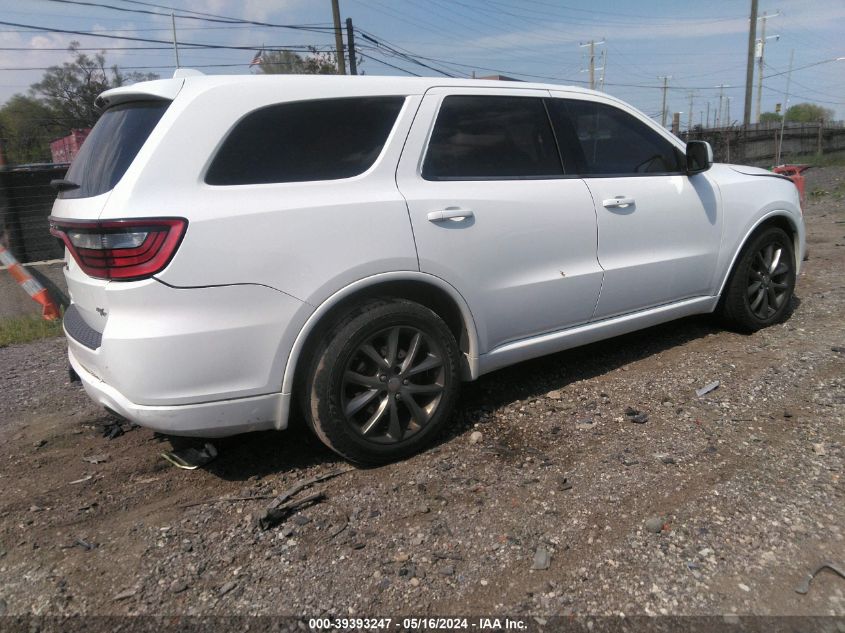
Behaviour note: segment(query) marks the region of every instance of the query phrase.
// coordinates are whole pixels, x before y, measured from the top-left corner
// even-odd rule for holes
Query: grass
[[[0,319],[0,348],[13,344],[25,343],[45,338],[55,337],[62,334],[61,320],[47,321],[38,316],[32,315]]]
[[[845,166],[845,152],[833,152],[820,155],[816,154],[811,154],[791,156],[786,156],[782,157],[782,162],[786,164],[808,164],[817,167]]]

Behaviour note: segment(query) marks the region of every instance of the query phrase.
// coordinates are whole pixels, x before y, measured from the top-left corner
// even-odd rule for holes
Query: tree
[[[831,109],[810,103],[800,103],[788,108],[785,115],[786,121],[806,123],[815,123],[820,121],[825,122],[833,119],[835,112]]]
[[[774,112],[765,112],[761,114],[759,120],[761,123],[776,122],[780,122],[783,116],[778,113]]]
[[[106,67],[104,51],[92,56],[78,52],[79,42],[72,42],[68,50],[73,56],[72,61],[48,68],[40,81],[30,86],[29,95],[16,94],[0,108],[0,140],[4,144],[7,161],[11,164],[18,164],[51,160],[49,141],[67,135],[71,129],[82,129],[92,127],[101,113],[94,103],[98,94],[108,89],[139,81],[159,78],[154,74],[132,73],[122,74],[117,66]]]
[[[303,56],[291,51],[281,50],[261,51],[258,66],[260,72],[266,74],[337,74],[337,57],[335,53],[320,51],[313,47],[309,47],[309,53]],[[359,68],[363,60],[360,57],[357,61]]]
[[[30,87],[30,94],[48,107],[52,113],[54,122],[66,130],[92,127],[98,118],[100,111],[95,104],[96,97],[105,90],[134,82],[158,78],[156,74],[133,73],[123,75],[116,65],[106,69],[104,51],[91,56],[78,52],[79,42],[72,42],[68,50],[74,55],[73,60],[60,66],[52,66],[44,74],[41,80]]]
[[[57,125],[52,111],[40,101],[34,98],[18,94],[13,96],[0,110],[0,139],[2,139],[7,161],[11,164],[19,164],[48,161],[51,159],[49,141],[64,134],[63,128]]]

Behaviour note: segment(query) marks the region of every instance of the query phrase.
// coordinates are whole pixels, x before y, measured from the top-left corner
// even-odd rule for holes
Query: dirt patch
[[[268,532],[256,528],[252,514],[266,507],[267,499],[184,506],[207,499],[276,495],[298,481],[344,465],[302,430],[246,435],[215,442],[220,457],[199,471],[176,470],[159,453],[193,443],[135,428],[111,440],[103,436],[115,422],[67,382],[64,343],[59,339],[0,349],[0,442],[3,448],[0,466],[0,599],[13,614],[251,614],[334,615],[500,613],[517,615],[620,614],[672,614],[845,615],[845,581],[831,573],[820,573],[805,596],[793,591],[806,574],[826,559],[843,563],[845,506],[842,481],[845,397],[845,212],[840,196],[813,194],[806,209],[811,254],[798,285],[795,310],[789,321],[748,337],[722,330],[706,318],[690,318],[500,371],[466,386],[453,423],[435,448],[404,462],[376,469],[354,471],[314,486],[328,497]],[[808,171],[808,190],[841,190],[845,169],[825,168]],[[539,548],[551,557],[547,569],[534,569]],[[718,379],[720,387],[699,398],[695,390]],[[645,424],[633,423],[628,407],[648,415]]]

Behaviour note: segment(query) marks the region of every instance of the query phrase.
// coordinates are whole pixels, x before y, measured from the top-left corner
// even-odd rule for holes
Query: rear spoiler
[[[178,78],[149,81],[107,90],[99,95],[95,102],[96,106],[103,109],[122,103],[145,100],[163,100],[172,101],[182,89],[185,80],[182,76]]]

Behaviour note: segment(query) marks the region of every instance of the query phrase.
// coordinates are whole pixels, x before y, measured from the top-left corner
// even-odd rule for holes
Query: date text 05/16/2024
[[[308,621],[309,628],[313,630],[386,630],[392,629],[411,630],[510,630],[519,631],[527,629],[527,624],[525,620],[519,619],[488,617],[469,618],[457,617],[420,617],[384,618],[313,618]]]

